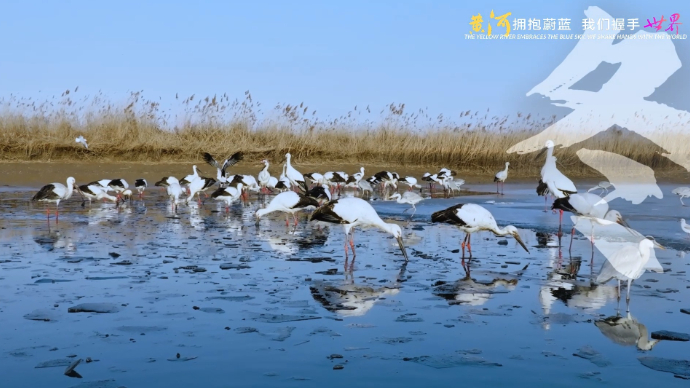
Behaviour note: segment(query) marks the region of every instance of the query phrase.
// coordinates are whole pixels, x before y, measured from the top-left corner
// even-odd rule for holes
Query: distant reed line
[[[39,102],[15,97],[0,99],[0,160],[7,161],[56,161],[75,160],[165,162],[199,162],[203,151],[223,157],[241,149],[249,162],[267,158],[275,163],[282,161],[284,154],[289,151],[297,162],[319,164],[358,163],[409,166],[447,167],[478,174],[495,173],[509,160],[513,173],[534,174],[539,171],[543,160],[535,160],[533,155],[506,154],[506,150],[518,142],[538,133],[556,118],[538,119],[519,113],[513,117],[490,116],[488,112],[464,112],[454,120],[440,116],[430,117],[423,109],[413,113],[406,112],[404,104],[388,104],[376,120],[362,120],[360,115],[371,116],[371,108],[356,107],[345,116],[327,121],[320,120],[315,112],[303,105],[279,104],[264,114],[247,91],[243,100],[231,100],[225,95],[196,99],[192,96],[181,101],[183,113],[173,116],[163,111],[157,102],[144,99],[139,91],[132,94],[126,105],[113,104],[100,95],[79,100],[67,91],[54,101]],[[683,171],[663,157],[644,139],[619,130],[610,132],[589,141],[586,147],[617,153],[659,170],[666,170],[671,173]],[[593,175],[594,171],[579,161],[575,153],[579,148],[557,150],[558,162],[565,172],[580,175]],[[74,140],[79,134],[87,138],[89,152]],[[679,141],[686,145],[690,135],[679,134]]]

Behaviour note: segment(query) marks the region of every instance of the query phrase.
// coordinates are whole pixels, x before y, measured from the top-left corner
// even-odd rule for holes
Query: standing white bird
[[[105,199],[109,200],[113,202],[117,202],[117,198],[108,194],[98,182],[93,182],[88,184],[79,186],[79,188],[84,196],[88,199],[90,205],[93,200],[98,200]]]
[[[408,186],[408,190],[410,191],[414,188],[421,188],[421,186],[416,182],[418,182],[416,178],[410,176],[406,176],[406,177],[400,179],[399,182]]]
[[[446,191],[450,194],[455,194],[456,191],[461,191],[461,186],[465,183],[465,179],[456,179],[448,181],[444,181],[443,186],[445,191]]]
[[[684,207],[686,206],[681,199],[690,197],[690,187],[678,187],[672,191],[672,193],[678,195],[681,203]]]
[[[291,154],[287,152],[285,156],[286,160],[286,167],[285,174],[292,186],[297,187],[301,187],[305,194],[308,189],[303,175],[298,171],[291,165]]]
[[[289,180],[286,175],[286,166],[287,165],[283,164],[283,168],[280,177],[274,187],[280,192],[283,192],[289,190],[291,184]]]
[[[354,245],[353,228],[360,226],[363,227],[376,227],[394,236],[397,240],[400,249],[406,261],[408,261],[408,257],[402,239],[402,230],[399,225],[391,223],[387,223],[382,220],[372,206],[364,200],[354,197],[346,197],[329,202],[318,208],[311,216],[310,221],[320,221],[343,225],[345,234],[345,241],[344,245],[347,268],[348,239],[353,253],[353,258],[352,267],[354,264],[355,254]]]
[[[413,211],[411,217],[415,214],[416,210],[415,205],[425,199],[418,194],[410,191],[406,191],[402,196],[398,193],[394,193],[393,195],[388,198],[392,199],[396,199],[397,203],[402,204],[411,204]],[[410,209],[408,207],[403,213]]]
[[[137,191],[141,200],[143,198],[143,194],[148,185],[146,179],[140,178],[141,179],[136,179],[135,184],[135,188]]]
[[[500,194],[504,195],[504,183],[508,176],[508,170],[510,163],[506,161],[505,165],[505,169],[496,173],[495,177],[494,178],[494,182],[496,182],[497,186],[497,194],[499,194],[499,182],[501,183],[501,187],[502,189]]]
[[[680,222],[682,231],[690,235],[690,225],[687,224],[685,220],[686,219],[681,219]]]
[[[629,302],[630,298],[630,289],[632,281],[638,279],[645,271],[645,267],[650,258],[651,250],[655,248],[666,249],[659,244],[650,236],[640,241],[637,246],[633,245],[629,245],[621,249],[614,254],[607,257],[607,261],[603,264],[602,268],[596,280],[597,283],[603,284],[614,278],[618,280],[618,297],[620,300],[620,288],[621,280],[627,281],[627,292],[626,301]]]
[[[305,195],[290,191],[277,194],[270,202],[266,208],[257,210],[255,216],[257,225],[261,217],[270,213],[278,211],[286,213],[286,226],[289,226],[288,218],[288,214],[293,215],[294,225],[296,226],[298,222],[297,218],[295,214],[297,212],[312,207],[317,208],[319,205],[318,201],[314,198]]]
[[[395,191],[397,188],[397,183],[399,178],[398,174],[394,172],[384,171],[380,171],[374,175],[377,180],[382,183],[382,192],[389,186],[393,187]]]
[[[367,180],[361,179],[358,184],[358,188],[362,190],[362,197],[366,197],[364,196],[370,197],[373,193],[373,188],[370,183]]]
[[[154,184],[156,186],[165,187],[168,195],[171,201],[173,211],[176,211],[180,196],[182,195],[183,191],[178,179],[172,176],[162,178],[162,179]]]
[[[88,151],[88,145],[86,139],[81,135],[74,140],[76,141],[74,142],[82,144]]]
[[[462,249],[462,265],[467,269],[464,262],[465,250],[466,245],[470,254],[470,260],[472,257],[471,245],[470,242],[471,234],[480,231],[490,231],[499,236],[513,236],[518,243],[529,253],[529,251],[523,242],[516,227],[509,225],[504,228],[499,228],[492,214],[480,205],[472,204],[459,204],[432,214],[431,219],[433,223],[446,223],[454,225],[467,234],[461,245]]]
[[[541,172],[541,179],[537,188],[537,194],[545,196],[545,205],[546,203],[546,194],[548,193],[557,198],[565,198],[578,191],[572,181],[559,171],[556,164],[556,159],[553,155],[554,141],[548,140],[545,145],[545,147],[539,155],[547,152],[546,160]],[[563,212],[562,209],[559,213],[559,232],[561,228]]]
[[[261,161],[264,165],[264,168],[259,172],[258,177],[258,183],[262,192],[265,193],[267,192],[267,188],[269,181],[271,177],[269,171],[268,172],[269,165],[269,161],[265,159]]]
[[[60,201],[69,199],[72,195],[75,189],[81,194],[80,190],[76,185],[74,177],[68,177],[66,181],[66,186],[60,183],[52,183],[44,186],[32,197],[31,201],[48,202],[52,202],[56,203],[56,211],[55,209],[56,222],[58,222],[59,214],[59,205]],[[50,213],[49,209],[46,209],[48,220],[50,217]]]
[[[182,186],[188,185],[197,178],[201,177],[200,176],[198,172],[196,164],[192,166],[193,170],[193,174],[190,174],[186,176],[181,180],[179,181]]]
[[[237,187],[232,187],[220,188],[211,194],[211,197],[217,200],[221,200],[225,202],[226,206],[226,213],[229,212],[229,205],[241,198],[242,192],[243,184],[238,182]]]

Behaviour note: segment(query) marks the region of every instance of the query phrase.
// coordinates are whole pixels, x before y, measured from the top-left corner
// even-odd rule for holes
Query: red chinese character
[[[650,22],[648,18],[647,20],[648,24],[643,27],[646,28],[656,28],[657,31],[660,31],[662,27],[662,23],[666,20],[662,14],[661,20],[657,21],[655,17],[653,19],[655,20],[652,22]]]
[[[675,30],[677,35],[678,33],[678,26],[676,25],[683,24],[678,22],[677,22],[680,17],[681,16],[677,13],[674,14],[673,13],[669,20],[670,21],[670,25],[669,26],[665,31],[673,31],[673,27],[675,26]]]

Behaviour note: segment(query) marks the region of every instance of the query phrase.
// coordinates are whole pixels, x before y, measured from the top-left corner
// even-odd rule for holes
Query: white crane
[[[651,237],[647,237],[639,242],[638,246],[632,245],[625,246],[614,254],[606,257],[607,261],[603,265],[601,270],[596,280],[597,283],[603,284],[614,278],[618,280],[618,297],[620,300],[620,287],[621,281],[627,281],[627,289],[626,302],[630,302],[630,289],[632,281],[637,279],[646,271],[645,267],[650,258],[650,251],[655,248],[666,249],[659,244]]]
[[[84,135],[81,135],[75,139],[75,142],[78,143],[82,144],[85,148],[86,149],[88,150],[88,145],[86,139],[82,136]]]
[[[502,189],[500,194],[504,195],[504,183],[508,176],[508,171],[510,163],[506,161],[505,165],[505,169],[495,174],[494,181],[497,185],[497,194],[499,194],[499,183],[501,183],[501,187]]]
[[[285,174],[292,186],[297,187],[301,187],[306,194],[307,189],[308,191],[304,177],[304,176],[291,165],[291,154],[287,152],[285,156],[286,160],[286,167]]]
[[[268,172],[269,164],[269,160],[265,159],[261,161],[264,165],[264,168],[259,172],[258,177],[258,182],[260,186],[261,191],[264,193],[268,191],[267,187],[269,183],[271,177],[269,171]]]
[[[139,198],[142,199],[143,198],[143,194],[148,185],[147,180],[142,178],[138,179],[136,179],[135,184],[135,188],[139,194]]]
[[[462,249],[462,265],[467,270],[464,260],[466,246],[469,251],[471,260],[472,256],[470,240],[471,234],[480,231],[490,231],[497,236],[512,236],[529,254],[529,251],[519,235],[517,228],[511,225],[501,228],[499,228],[492,214],[487,210],[481,206],[476,204],[458,204],[444,210],[438,211],[432,214],[431,219],[432,223],[446,223],[457,226],[460,230],[467,233],[461,245]]]
[[[278,180],[274,187],[274,188],[280,192],[283,192],[289,190],[291,184],[289,180],[286,175],[286,166],[287,165],[283,164],[283,169],[279,179]]]
[[[68,177],[66,181],[66,185],[59,183],[52,183],[44,186],[32,197],[31,201],[48,202],[52,202],[56,203],[56,211],[55,209],[56,222],[58,222],[59,214],[59,205],[60,201],[69,199],[72,195],[75,189],[81,194],[80,190],[76,185],[74,177]],[[48,220],[50,217],[50,210],[46,209]]]
[[[353,265],[355,256],[353,230],[356,227],[375,227],[392,235],[396,238],[400,249],[406,261],[408,261],[408,257],[402,239],[402,230],[399,225],[391,223],[387,223],[382,220],[374,209],[367,201],[354,197],[348,197],[332,201],[316,209],[311,216],[310,221],[320,221],[343,225],[345,234],[345,241],[344,245],[347,267],[348,239],[353,253]]]
[[[211,194],[211,197],[217,200],[225,201],[226,207],[226,213],[229,212],[229,206],[234,202],[241,198],[243,191],[242,192],[243,184],[238,182],[237,187],[230,187],[220,188]]]
[[[408,186],[408,190],[410,191],[414,188],[422,188],[420,187],[422,186],[417,183],[418,182],[416,178],[410,176],[406,176],[406,177],[400,179],[399,182]]]
[[[388,198],[391,199],[396,199],[397,203],[402,204],[408,204],[412,206],[413,211],[411,217],[415,214],[416,210],[416,204],[425,199],[418,194],[410,191],[406,191],[402,196],[398,193],[395,193]],[[403,213],[410,209],[408,207]]]
[[[673,194],[678,195],[681,203],[683,207],[687,206],[682,202],[683,198],[687,198],[690,197],[690,187],[678,187],[672,191]]]
[[[173,211],[176,211],[180,196],[182,195],[183,191],[178,179],[173,176],[169,176],[163,178],[159,181],[155,183],[155,186],[165,187],[168,196],[171,202]]]
[[[298,223],[295,213],[312,207],[315,208],[319,207],[319,203],[316,199],[309,196],[290,191],[277,194],[264,209],[260,209],[255,213],[256,223],[258,224],[261,217],[276,211],[286,213],[286,226],[289,226],[288,217],[288,213],[293,216],[294,223],[295,227]]]
[[[537,194],[545,196],[545,202],[546,200],[546,194],[548,193],[557,198],[565,198],[572,194],[576,194],[577,190],[573,182],[558,170],[556,163],[556,159],[553,155],[554,141],[548,140],[545,144],[545,149],[538,155],[540,155],[547,151],[546,161],[541,171],[541,179],[537,188]],[[563,211],[559,211],[559,231],[562,223]]]
[[[90,205],[93,200],[109,200],[113,202],[117,202],[117,198],[108,194],[98,182],[93,182],[88,184],[79,186],[79,188],[84,196],[88,199]]]
[[[189,184],[195,180],[200,177],[196,165],[192,165],[193,170],[193,174],[190,174],[186,176],[181,180],[179,181],[181,186],[189,186]]]

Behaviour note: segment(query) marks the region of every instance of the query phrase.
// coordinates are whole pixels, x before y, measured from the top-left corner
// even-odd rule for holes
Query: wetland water
[[[295,387],[348,386],[438,386],[461,383],[468,385],[602,386],[644,385],[687,386],[689,376],[690,342],[651,339],[654,331],[689,333],[690,313],[687,248],[690,243],[677,220],[690,214],[670,192],[676,185],[662,185],[664,199],[651,198],[636,207],[620,200],[611,203],[639,233],[653,236],[668,249],[654,252],[663,270],[645,273],[633,283],[628,315],[624,298],[617,303],[615,281],[603,284],[593,282],[606,259],[582,234],[576,234],[572,252],[568,252],[570,219],[564,216],[563,248],[558,249],[558,215],[543,211],[544,201],[534,193],[534,184],[505,184],[506,196],[476,195],[428,199],[420,203],[411,223],[402,211],[408,206],[378,199],[371,202],[384,220],[401,224],[410,260],[406,265],[394,238],[375,230],[355,231],[357,255],[353,273],[344,272],[343,231],[338,225],[320,229],[301,215],[298,227],[285,227],[283,215],[269,215],[256,227],[252,215],[263,202],[255,197],[232,206],[228,215],[219,203],[181,205],[175,215],[160,189],[150,186],[144,199],[116,208],[111,202],[82,206],[78,197],[62,203],[59,224],[46,222],[45,205],[27,203],[42,183],[65,180],[67,174],[43,167],[40,178],[6,180],[0,188],[0,362],[4,387],[50,387],[290,386]],[[473,236],[470,278],[460,264],[462,233],[451,225],[430,224],[430,214],[460,202],[480,203],[492,212],[500,225],[515,224],[530,251],[529,255],[513,240],[482,233]],[[74,174],[80,184],[106,176],[82,171]],[[138,174],[122,170],[106,174],[111,178],[124,177],[132,184]],[[65,376],[65,368],[79,358],[84,360],[74,369],[82,378]],[[494,185],[467,184],[472,191],[493,191]],[[168,173],[150,172],[149,185]],[[5,170],[0,177],[18,176],[18,172]],[[576,182],[583,192],[593,182]],[[178,176],[190,169],[180,166]]]

